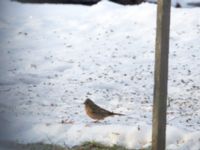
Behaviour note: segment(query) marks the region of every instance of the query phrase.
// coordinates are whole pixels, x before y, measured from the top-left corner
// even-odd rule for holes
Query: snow
[[[135,6],[122,6],[105,0],[91,7],[78,5],[23,4],[2,0],[0,4],[1,8],[0,23],[0,98],[0,141],[15,141],[23,143],[38,142],[54,143],[64,145],[72,146],[88,140],[101,142],[108,145],[118,144],[130,148],[140,148],[149,146],[151,142],[152,109],[153,89],[154,51],[156,20],[156,5],[147,3]],[[194,150],[200,149],[200,77],[200,12],[199,8],[172,8],[170,42],[169,79],[168,116],[167,131],[167,149]],[[99,123],[92,123],[92,120],[85,115],[83,103],[88,96],[99,105],[115,112],[126,114],[125,116],[110,117]],[[65,119],[65,124],[60,123]]]
[[[171,0],[171,5],[176,7],[178,3],[180,6],[181,7],[195,7],[190,4],[199,4],[200,2],[199,0]],[[155,3],[158,1],[156,0],[147,0],[147,2],[151,2]]]

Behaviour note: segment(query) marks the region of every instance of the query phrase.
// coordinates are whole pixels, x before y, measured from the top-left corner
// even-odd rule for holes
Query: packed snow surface
[[[200,5],[200,0],[171,0],[171,5],[177,7],[199,7]],[[147,0],[145,1],[150,2],[157,3],[157,0]]]
[[[151,143],[152,108],[154,69],[156,14],[156,5],[147,3],[135,6],[122,6],[105,0],[91,7],[78,5],[24,4],[2,0],[0,4],[1,9],[0,18],[0,115],[0,140],[18,141],[23,143],[38,142],[54,143],[71,146],[79,144],[85,141],[96,141],[109,145],[118,144],[130,148],[139,148],[148,147]],[[200,19],[200,8],[171,8],[171,23],[169,65],[169,75],[167,137],[167,149],[200,150]],[[86,98],[90,98],[100,106],[112,111],[125,114],[126,115],[107,118],[99,123],[95,123],[85,114],[83,103]]]

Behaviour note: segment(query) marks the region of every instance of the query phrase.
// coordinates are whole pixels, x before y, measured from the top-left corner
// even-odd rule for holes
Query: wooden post
[[[168,70],[168,64],[169,42],[170,20],[170,14],[171,0],[157,0],[157,23],[156,40],[156,44],[155,65],[154,86],[153,114],[153,118],[152,137],[152,150],[165,150],[166,132],[166,121],[167,99],[167,92]]]

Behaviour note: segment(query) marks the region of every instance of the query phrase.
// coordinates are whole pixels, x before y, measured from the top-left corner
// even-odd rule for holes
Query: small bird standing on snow
[[[88,116],[93,119],[97,121],[102,120],[107,117],[117,115],[121,116],[125,114],[122,114],[111,112],[102,108],[97,105],[91,100],[89,98],[87,99],[86,99],[84,103],[85,105],[85,110]]]

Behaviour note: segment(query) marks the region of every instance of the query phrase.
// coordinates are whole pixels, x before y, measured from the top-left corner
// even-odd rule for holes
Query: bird
[[[84,103],[85,107],[86,114],[91,118],[95,120],[95,122],[99,122],[97,121],[102,120],[107,117],[116,115],[121,116],[122,116],[125,114],[115,113],[102,108],[94,103],[91,99],[87,98]]]

